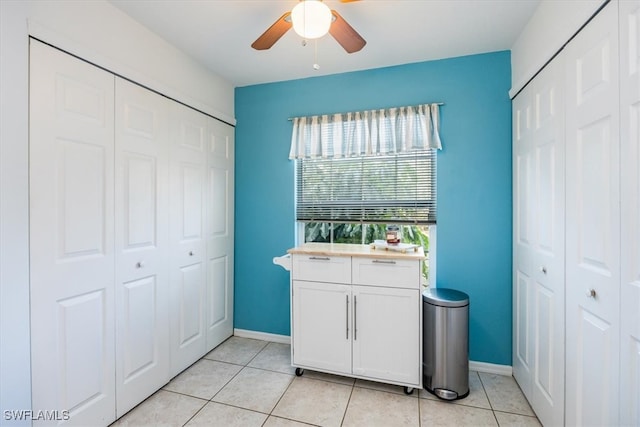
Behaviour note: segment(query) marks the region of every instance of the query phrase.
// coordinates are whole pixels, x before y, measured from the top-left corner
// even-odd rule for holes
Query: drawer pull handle
[[[317,260],[328,261],[331,259],[328,257],[317,257],[313,256],[308,258],[311,260]]]
[[[372,261],[373,263],[386,264],[396,264],[396,261],[390,260],[378,260],[376,259]]]

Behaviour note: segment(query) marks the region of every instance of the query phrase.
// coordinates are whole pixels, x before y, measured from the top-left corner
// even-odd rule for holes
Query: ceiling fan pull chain
[[[318,48],[317,44],[317,40],[318,39],[314,40],[314,60],[313,69],[317,71],[320,67],[318,63],[317,56]]]

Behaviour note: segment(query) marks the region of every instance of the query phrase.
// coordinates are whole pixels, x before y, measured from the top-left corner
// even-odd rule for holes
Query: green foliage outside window
[[[367,244],[372,243],[376,240],[385,240],[387,224],[336,223],[320,222],[305,223],[305,242],[341,243],[362,244]],[[418,244],[423,247],[425,255],[428,257],[429,247],[429,235],[428,226],[408,225],[401,225],[402,243]],[[429,275],[428,266],[428,259],[422,263],[422,275],[427,282]]]

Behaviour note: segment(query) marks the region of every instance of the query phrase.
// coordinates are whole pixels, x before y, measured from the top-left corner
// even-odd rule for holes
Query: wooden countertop
[[[394,250],[386,250],[382,248],[373,249],[370,245],[351,244],[319,243],[306,243],[302,245],[288,250],[289,254],[321,255],[328,256],[346,256],[361,257],[378,258],[395,259],[418,260],[423,260],[426,258],[422,247],[418,248],[417,252],[411,249],[404,253]]]

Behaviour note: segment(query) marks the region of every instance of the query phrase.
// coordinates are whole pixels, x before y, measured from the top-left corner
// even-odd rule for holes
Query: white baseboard
[[[241,329],[234,329],[234,335],[239,337],[246,338],[268,341],[285,344],[290,344],[291,342],[290,336],[274,334],[256,331],[247,330]]]
[[[267,333],[263,332],[239,329],[234,329],[234,335],[240,337],[274,342],[286,344],[291,344],[290,336]],[[469,369],[474,371],[508,376],[512,376],[512,366],[494,364],[483,362],[469,361]]]
[[[512,366],[506,365],[491,364],[491,363],[473,361],[469,361],[469,369],[474,371],[494,374],[508,376],[512,376],[513,373]]]

